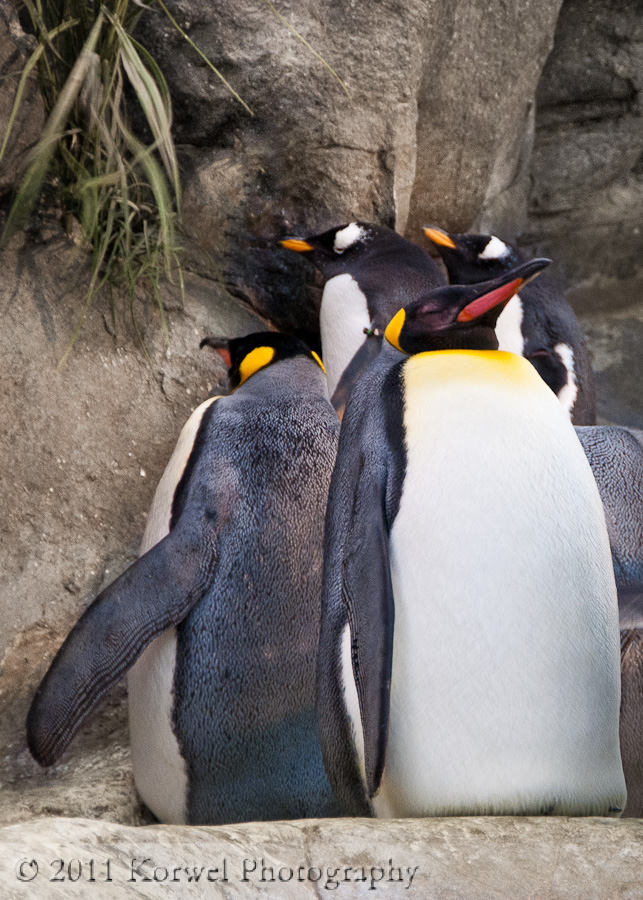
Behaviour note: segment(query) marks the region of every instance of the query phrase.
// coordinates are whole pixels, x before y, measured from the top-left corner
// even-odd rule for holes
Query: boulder
[[[643,294],[643,21],[639,6],[624,0],[565,0],[557,26],[554,49],[545,66],[537,93],[536,133],[530,173],[533,184],[529,201],[529,218],[522,240],[524,244],[552,257],[567,284],[578,286],[573,295],[580,309],[600,304],[607,313],[620,304],[618,283],[637,280],[639,299]],[[588,288],[587,307],[581,287]]]

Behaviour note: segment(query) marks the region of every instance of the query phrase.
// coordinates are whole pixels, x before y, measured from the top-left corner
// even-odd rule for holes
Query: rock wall
[[[14,98],[22,70],[36,45],[35,39],[22,31],[15,7],[5,1],[0,4],[0,88],[0,146],[4,139],[6,127],[13,108]],[[36,143],[42,130],[45,118],[35,74],[28,79],[24,93],[24,100],[17,114],[10,138],[0,168],[0,198],[11,191],[26,152]]]
[[[521,241],[528,249],[552,257],[555,270],[569,289],[568,298],[581,317],[593,356],[597,385],[599,418],[641,428],[643,424],[643,214],[643,10],[640,4],[619,0],[565,0],[557,26],[554,49],[547,62],[538,87],[535,140],[529,171],[531,185],[528,216]]]
[[[128,822],[139,821],[140,809],[132,788],[123,690],[115,693],[107,710],[85,729],[79,742],[53,771],[40,771],[25,748],[24,721],[32,695],[61,641],[94,595],[135,559],[154,490],[186,418],[201,400],[221,388],[225,372],[217,354],[197,348],[205,334],[234,335],[261,329],[264,324],[213,283],[187,273],[185,308],[181,307],[179,290],[166,285],[164,297],[171,336],[171,350],[166,347],[159,314],[151,297],[139,296],[135,305],[137,324],[149,356],[149,363],[140,350],[126,304],[118,298],[116,331],[106,304],[99,299],[93,304],[67,363],[60,372],[56,370],[83,310],[87,278],[86,264],[56,225],[41,233],[41,242],[20,244],[2,254],[0,356],[0,484],[1,523],[0,604],[3,625],[0,640],[0,822],[42,812],[105,816]]]
[[[532,183],[524,242],[534,244],[554,258],[567,284],[586,287],[591,281],[604,286],[611,280],[623,281],[635,278],[643,279],[643,12],[639,4],[618,0],[566,0],[557,26],[554,49],[545,66],[537,91],[536,135],[530,169]],[[609,291],[595,291],[594,306],[624,305],[627,296],[611,297]]]

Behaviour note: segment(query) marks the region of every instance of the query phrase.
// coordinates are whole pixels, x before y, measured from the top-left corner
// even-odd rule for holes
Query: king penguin
[[[596,394],[590,356],[577,318],[555,279],[546,274],[527,286],[508,303],[498,318],[496,329],[500,349],[520,354],[527,358],[558,397],[575,425],[591,425],[596,423]],[[475,284],[495,278],[511,270],[528,258],[517,249],[491,234],[449,234],[435,227],[424,227],[425,235],[437,249],[447,269],[450,284]]]
[[[384,330],[393,314],[404,304],[447,282],[441,267],[426,252],[387,227],[358,221],[332,228],[324,233],[304,238],[290,238],[280,242],[287,249],[306,254],[325,279],[320,312],[320,325],[323,361],[326,367],[329,389],[335,408],[341,412],[353,385],[370,361],[378,355]]]
[[[319,358],[298,340],[277,333],[260,333],[227,342],[209,341],[229,363],[231,395],[208,399],[190,416],[156,491],[138,561],[97,597],[68,636],[35,695],[27,720],[28,745],[37,762],[50,766],[65,749],[82,723],[128,668],[131,744],[134,779],[143,800],[161,822],[199,824],[331,816],[339,813],[324,770],[315,715],[315,675],[320,613],[324,516],[339,430]]]
[[[354,387],[344,417],[327,512],[317,705],[324,760],[335,794],[347,813],[388,817],[499,814],[619,815],[625,803],[625,787],[619,749],[619,632],[616,594],[607,531],[598,489],[566,411],[525,358],[499,349],[494,329],[500,309],[549,261],[536,259],[487,284],[439,289],[399,311],[388,325],[381,354]]]

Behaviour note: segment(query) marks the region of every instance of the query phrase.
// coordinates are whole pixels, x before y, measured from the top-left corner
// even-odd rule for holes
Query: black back
[[[573,349],[574,366],[578,392],[572,412],[572,420],[575,425],[590,425],[596,422],[596,394],[590,356],[578,321],[571,307],[565,298],[562,287],[553,276],[546,273],[520,290],[523,312],[522,330],[524,341],[523,355],[531,362],[556,395],[567,382],[568,374],[560,354],[554,349],[558,343],[566,343]],[[450,239],[457,245],[455,249],[440,245],[436,247],[446,265],[450,284],[474,284],[498,277],[531,258],[504,241],[509,251],[507,255],[489,259],[479,258],[493,236],[484,234],[449,234]]]

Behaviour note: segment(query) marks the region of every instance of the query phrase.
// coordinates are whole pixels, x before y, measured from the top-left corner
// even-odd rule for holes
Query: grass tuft
[[[172,105],[167,83],[155,59],[131,34],[143,14],[155,4],[251,116],[252,110],[179,25],[162,0],[23,0],[38,44],[22,71],[8,125],[0,150],[0,162],[4,156],[30,74],[35,68],[48,117],[41,139],[28,156],[0,240],[0,249],[5,248],[12,235],[26,224],[47,179],[54,186],[62,205],[64,223],[81,235],[76,242],[91,253],[91,274],[83,312],[58,368],[64,364],[81,329],[94,296],[105,284],[109,288],[111,309],[114,316],[113,289],[127,289],[133,326],[141,339],[134,313],[135,288],[142,281],[149,283],[159,308],[166,339],[168,335],[159,286],[163,274],[171,281],[177,276],[183,293],[180,243],[181,188],[175,147],[172,136]],[[128,107],[134,96],[153,139],[147,144],[133,131]],[[326,67],[348,93],[340,77],[267,0],[262,0]]]

